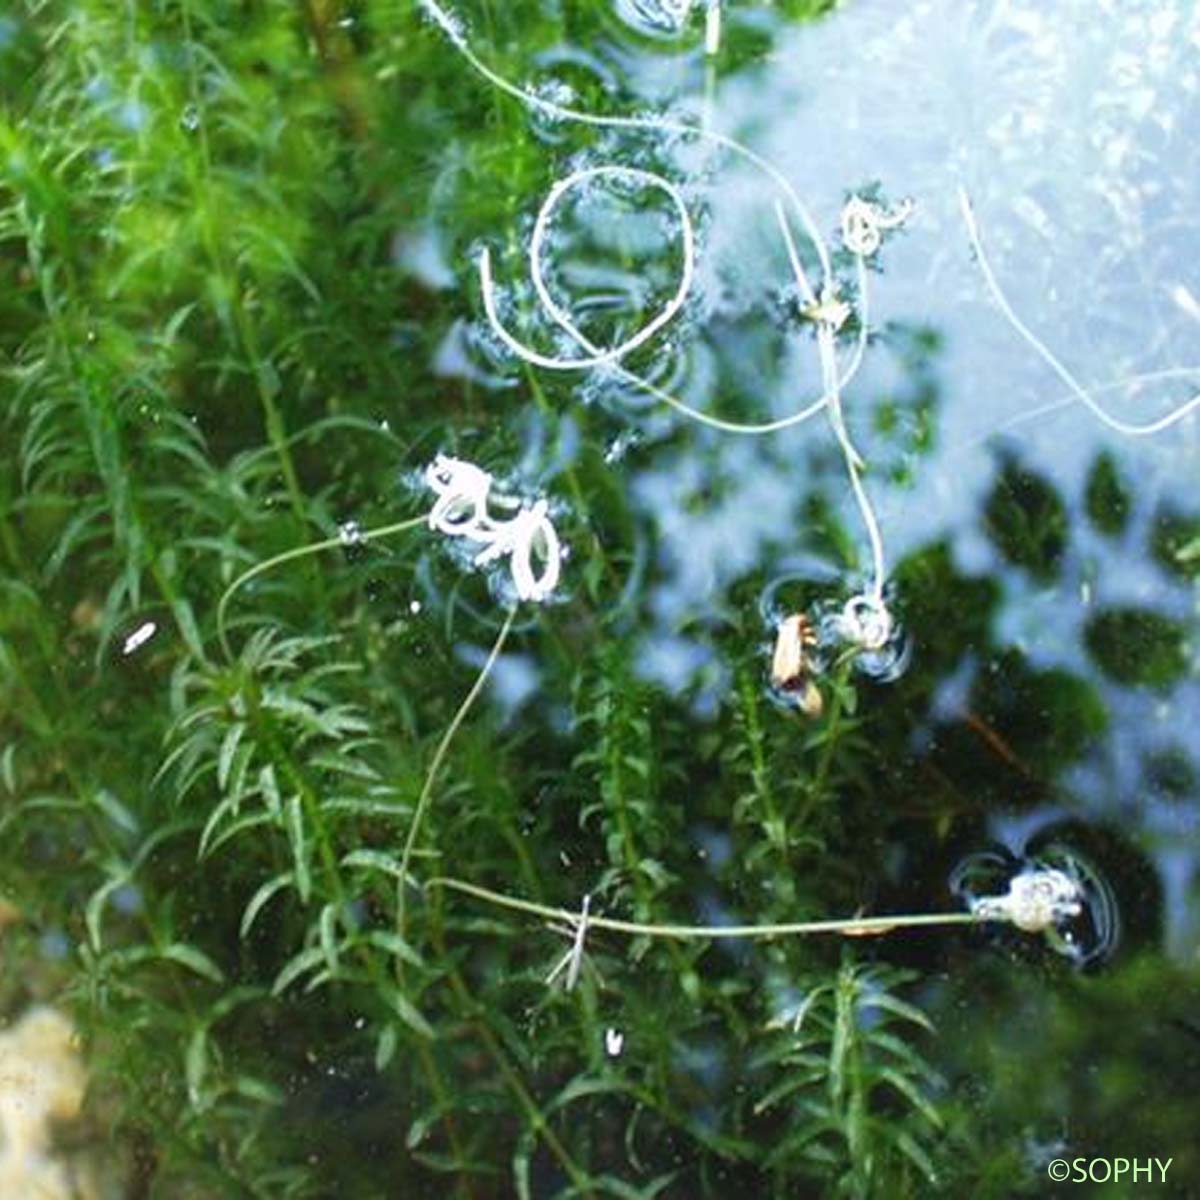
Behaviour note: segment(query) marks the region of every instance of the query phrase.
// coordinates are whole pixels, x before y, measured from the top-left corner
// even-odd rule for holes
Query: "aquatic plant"
[[[6,1018],[53,997],[82,1030],[92,1099],[80,1137],[111,1143],[130,1195],[668,1195],[981,1193],[1026,1117],[1019,1070],[994,1071],[994,1038],[968,982],[994,969],[1010,1015],[1029,1003],[1030,982],[979,939],[1013,908],[971,912],[946,886],[959,845],[982,839],[981,811],[994,796],[1054,787],[1106,726],[1092,681],[1036,668],[992,628],[1002,584],[963,573],[941,541],[886,562],[857,442],[868,413],[838,406],[868,347],[922,342],[869,324],[867,262],[899,213],[866,188],[847,196],[836,253],[778,169],[731,138],[658,115],[621,116],[621,96],[580,70],[577,120],[487,66],[562,40],[558,18],[533,5],[478,6],[467,24],[432,6],[434,27],[403,4],[233,7],[201,1],[129,7],[27,2],[0,20],[0,424],[0,882],[4,909],[0,1006]],[[777,608],[814,614],[823,704],[803,722],[770,692],[765,566],[744,568],[671,629],[705,664],[677,682],[651,670],[663,643],[654,529],[612,444],[632,424],[490,345],[483,249],[520,255],[530,195],[557,198],[598,174],[574,142],[628,132],[703,142],[754,167],[786,202],[775,216],[795,290],[780,308],[783,337],[816,348],[822,395],[770,425],[776,434],[824,412],[835,470],[793,474],[795,514],[778,541],[826,547],[838,570],[782,590]],[[1181,678],[1183,638],[1109,603],[1080,636],[1107,676],[1167,697]],[[737,436],[733,415],[653,426],[629,457],[678,451],[708,470],[714,439]],[[598,177],[637,185],[630,204],[680,197],[679,231],[699,214],[666,161]],[[940,693],[973,660],[1000,665],[1017,698],[976,685],[977,712],[948,713]],[[1062,513],[1057,564],[1070,553],[1068,504],[983,521],[1045,547],[1039,513]],[[722,69],[744,59],[747,32],[709,4],[708,49]],[[956,1100],[954,1082],[990,1070],[1014,1096],[1002,1113]],[[920,650],[887,689],[870,670],[903,621]],[[602,5],[579,4],[567,32],[582,45],[607,25]],[[1059,1000],[1037,994],[1058,1045],[1082,1043]],[[920,896],[896,886],[898,847],[923,853]],[[559,321],[574,354],[618,375],[623,351],[590,348]],[[1161,546],[1187,579],[1195,538],[1179,524]],[[1122,648],[1133,634],[1163,644],[1146,672]],[[1122,981],[1092,989],[1130,1031]],[[506,329],[524,346],[548,332],[522,317]],[[529,105],[569,141],[551,155]],[[866,533],[837,515],[848,481]],[[637,360],[649,395],[675,394]],[[634,311],[621,348],[656,319]],[[1029,713],[1071,713],[1048,732]],[[1018,1064],[1040,1080],[1043,1054]],[[1050,939],[1020,932],[1029,954]]]

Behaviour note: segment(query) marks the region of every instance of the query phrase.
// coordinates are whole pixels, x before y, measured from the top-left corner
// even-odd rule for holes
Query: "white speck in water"
[[[342,545],[349,547],[362,544],[362,529],[357,521],[352,520],[342,523],[339,527],[339,536]]]
[[[1184,284],[1177,284],[1171,291],[1172,298],[1175,302],[1184,312],[1195,320],[1200,321],[1200,304]]]
[[[637,445],[639,439],[635,433],[621,433],[613,439],[607,448],[603,460],[608,464],[614,464],[623,460],[631,449]]]
[[[135,651],[151,639],[157,631],[157,624],[152,621],[146,621],[128,636],[123,644],[122,653],[127,656]]]
[[[605,1037],[605,1047],[606,1051],[610,1057],[618,1057],[622,1052],[624,1041],[624,1034],[618,1030],[610,1027],[606,1030]]]

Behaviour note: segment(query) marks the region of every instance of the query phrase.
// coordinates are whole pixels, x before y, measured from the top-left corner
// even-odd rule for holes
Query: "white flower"
[[[883,599],[869,592],[851,597],[835,620],[838,633],[846,641],[866,651],[878,651],[887,646],[895,631],[893,618]]]
[[[851,252],[864,258],[870,257],[878,251],[882,241],[882,231],[898,227],[911,216],[914,206],[912,199],[905,199],[896,209],[889,212],[879,205],[855,195],[843,207],[841,219],[841,232],[843,243]]]
[[[465,538],[482,546],[473,561],[478,565],[486,565],[508,555],[514,585],[519,599],[540,602],[548,598],[558,584],[561,568],[562,546],[548,514],[548,503],[541,498],[530,506],[523,501],[514,517],[498,521],[489,511],[493,476],[471,463],[439,454],[425,471],[425,481],[438,495],[429,516],[429,526],[448,536]]]
[[[971,911],[982,920],[1007,921],[1023,931],[1034,933],[1049,930],[1059,922],[1079,915],[1082,910],[1082,898],[1079,884],[1063,871],[1051,868],[1022,872],[1011,879],[1008,893],[1002,896],[980,897],[972,902]]]

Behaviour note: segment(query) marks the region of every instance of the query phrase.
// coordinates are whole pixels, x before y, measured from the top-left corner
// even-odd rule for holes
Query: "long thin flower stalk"
[[[355,531],[352,536],[340,535],[291,549],[261,562],[244,572],[227,587],[218,604],[217,615],[218,638],[226,658],[232,660],[232,654],[228,637],[226,614],[229,603],[238,590],[251,580],[281,564],[299,559],[330,549],[367,543],[405,531],[423,523],[427,519],[422,515],[367,531]]]
[[[1200,392],[1156,420],[1141,424],[1133,424],[1114,417],[1100,405],[1076,377],[1016,313],[1002,290],[983,246],[976,216],[966,189],[960,184],[958,190],[959,203],[969,239],[986,286],[1005,319],[1021,337],[1046,363],[1073,394],[1104,424],[1116,432],[1129,436],[1150,436],[1171,427],[1200,406]]]
[[[482,691],[502,650],[513,623],[517,610],[514,605],[508,612],[485,662],[469,692],[460,705],[443,734],[431,760],[408,832],[400,861],[397,888],[397,933],[403,938],[405,927],[407,890],[410,865],[422,824],[430,803],[435,782],[452,740]]]
[[[631,936],[679,940],[718,939],[761,939],[824,934],[839,934],[843,936],[868,936],[885,934],[898,929],[979,924],[984,919],[971,912],[901,914],[873,917],[844,918],[790,923],[735,925],[716,925],[654,924],[628,921],[591,914],[590,910],[586,921],[589,928],[606,930]],[[579,914],[510,895],[451,877],[436,877],[426,881],[425,887],[452,890],[496,906],[527,913],[550,921],[578,922]]]

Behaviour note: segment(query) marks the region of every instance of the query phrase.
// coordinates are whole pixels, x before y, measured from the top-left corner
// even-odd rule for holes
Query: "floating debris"
[[[812,677],[819,672],[819,665],[812,656],[819,643],[816,628],[804,613],[786,616],[778,627],[771,669],[771,679],[773,686],[790,699],[805,717],[818,718],[824,710],[823,696]]]

